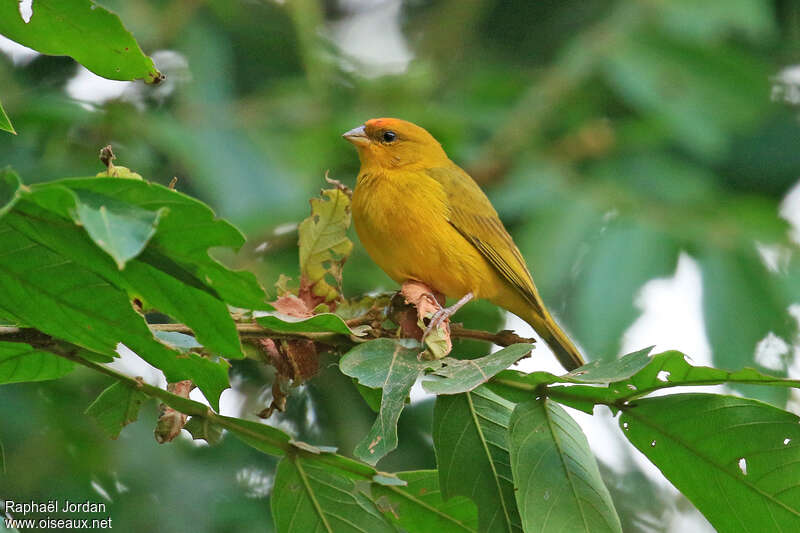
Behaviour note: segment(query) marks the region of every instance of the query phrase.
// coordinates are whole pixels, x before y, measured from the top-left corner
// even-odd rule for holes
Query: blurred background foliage
[[[298,276],[295,224],[308,215],[307,199],[321,189],[324,172],[353,186],[359,161],[340,134],[374,116],[398,116],[424,125],[484,187],[525,255],[545,300],[592,359],[617,356],[623,334],[640,314],[635,298],[647,280],[673,275],[681,252],[697,260],[702,274],[705,329],[717,367],[756,366],[777,375],[789,371],[798,324],[787,309],[800,301],[800,257],[784,216],[796,216],[800,202],[786,200],[800,173],[800,4],[791,0],[558,0],[273,0],[156,0],[129,2],[98,2],[115,11],[168,79],[158,87],[97,79],[67,58],[28,55],[17,50],[0,55],[0,96],[19,136],[0,136],[0,164],[13,166],[28,183],[99,172],[98,149],[111,142],[121,163],[160,183],[178,175],[178,189],[202,199],[249,234],[249,245],[226,261],[254,271],[271,293],[280,273]],[[116,529],[124,531],[268,531],[271,460],[228,438],[213,450],[185,442],[159,447],[149,433],[156,415],[154,408],[110,443],[77,406],[88,405],[105,383],[100,377],[78,372],[59,382],[0,387],[0,438],[5,444],[6,474],[0,476],[0,499],[109,499]],[[288,412],[275,419],[309,442],[338,445],[346,454],[367,431],[374,416],[350,382],[333,367],[334,358],[319,377],[293,394]],[[624,472],[603,468],[626,531],[679,531],[694,514],[672,491],[652,485],[627,454]],[[386,470],[433,467],[430,400],[406,408],[400,427],[400,448],[379,465]],[[243,416],[258,412],[268,398],[269,373],[243,362],[233,369]],[[346,295],[395,287],[358,246],[343,275]],[[496,330],[505,320],[491,305],[474,304],[459,316],[469,326]],[[771,332],[787,344],[778,363],[765,368],[755,358],[756,345]],[[746,390],[785,407],[787,391]],[[485,346],[463,345],[460,353],[479,353]]]

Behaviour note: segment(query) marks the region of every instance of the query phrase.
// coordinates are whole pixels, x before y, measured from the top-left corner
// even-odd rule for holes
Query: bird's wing
[[[449,221],[489,262],[503,278],[518,290],[540,315],[544,315],[543,304],[529,272],[523,257],[505,228],[487,197],[475,182],[464,170],[454,164],[449,167],[426,169],[427,174],[441,184],[447,196],[449,207]]]

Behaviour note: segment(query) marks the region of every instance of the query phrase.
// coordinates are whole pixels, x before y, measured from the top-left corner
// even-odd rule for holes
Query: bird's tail
[[[585,364],[583,357],[571,341],[549,314],[545,311],[546,317],[541,317],[538,313],[532,312],[526,319],[536,331],[539,336],[547,343],[560,363],[566,370],[571,371]]]

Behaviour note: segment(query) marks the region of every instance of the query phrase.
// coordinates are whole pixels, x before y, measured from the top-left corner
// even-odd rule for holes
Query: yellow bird
[[[549,314],[534,284],[524,259],[485,194],[467,173],[449,159],[439,142],[423,128],[403,120],[391,118],[376,118],[344,134],[344,138],[357,147],[361,165],[352,201],[352,214],[357,234],[371,258],[396,282],[418,281],[445,295],[459,300],[436,319],[448,317],[473,298],[484,298],[526,320],[551,348],[562,365],[570,371],[584,364],[583,357]]]

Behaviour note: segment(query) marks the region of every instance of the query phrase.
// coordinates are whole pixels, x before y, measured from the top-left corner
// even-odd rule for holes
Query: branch
[[[284,339],[306,339],[331,345],[339,344],[334,340],[342,336],[332,333],[293,333],[277,332],[254,323],[243,323],[237,322],[236,327],[240,337],[244,340],[263,338]],[[509,330],[503,330],[496,333],[480,330],[470,329],[454,324],[451,328],[451,336],[458,338],[465,338],[486,341],[505,347],[519,343],[535,343],[536,339],[522,337]],[[0,338],[9,341],[24,342],[34,345],[44,342],[54,342],[50,336],[34,329],[11,326],[0,326]],[[179,323],[168,323],[166,324],[147,324],[152,331],[176,332],[190,335],[194,335],[192,331],[187,325]],[[377,338],[385,337],[392,338],[396,336],[395,332],[380,330]],[[351,326],[365,323],[357,320],[351,320],[346,323]]]

